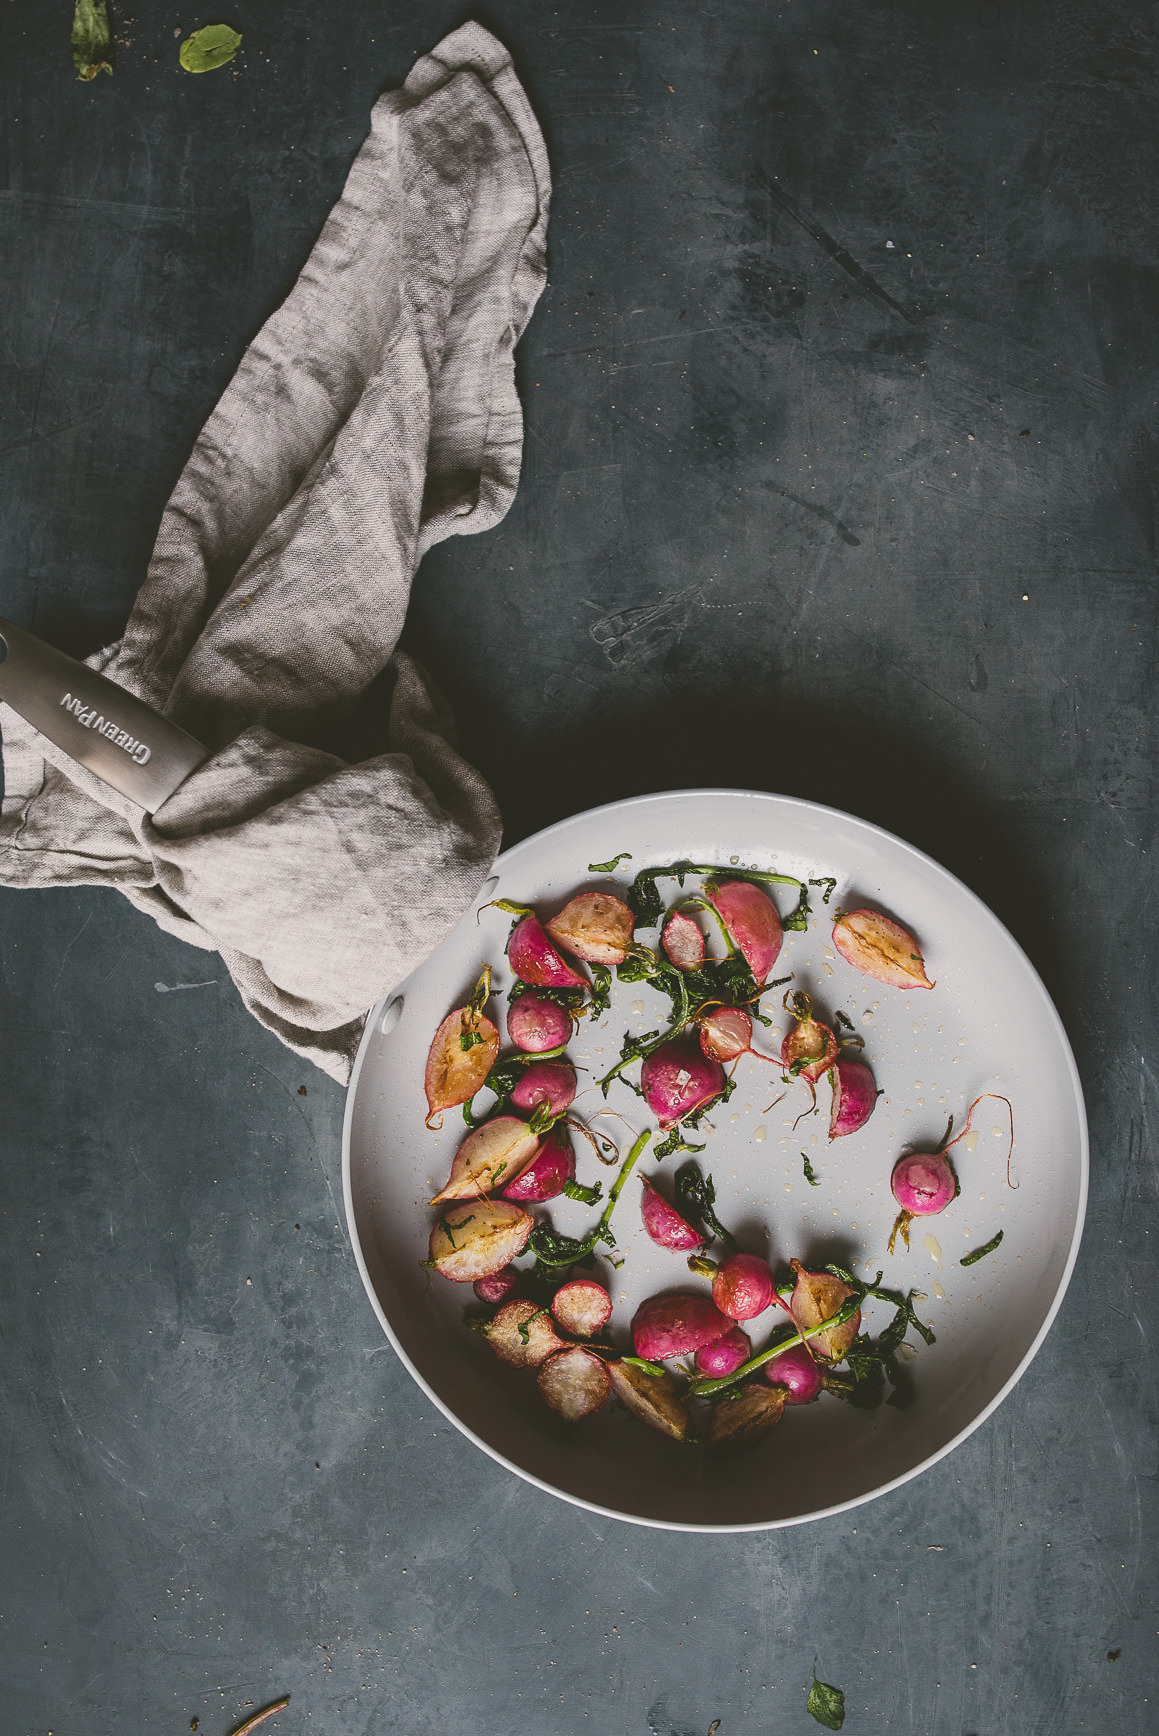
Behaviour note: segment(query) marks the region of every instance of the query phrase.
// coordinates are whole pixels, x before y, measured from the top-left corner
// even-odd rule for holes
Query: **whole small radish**
[[[669,1129],[720,1094],[726,1083],[724,1072],[720,1064],[704,1055],[697,1040],[677,1038],[663,1044],[646,1057],[641,1068],[640,1087],[648,1106],[657,1117],[663,1130]]]
[[[817,1361],[804,1344],[791,1347],[765,1365],[764,1372],[769,1383],[784,1388],[788,1405],[800,1405],[814,1401],[824,1388],[824,1374]]]
[[[572,1103],[576,1094],[576,1071],[565,1059],[539,1061],[528,1065],[509,1094],[512,1107],[529,1114],[543,1105],[552,1116],[563,1113]]]
[[[550,1128],[540,1141],[538,1150],[528,1164],[501,1191],[503,1198],[527,1204],[539,1204],[558,1197],[575,1174],[575,1157],[570,1138],[564,1125],[557,1123]]]
[[[509,961],[514,972],[523,981],[538,987],[586,989],[591,985],[562,958],[537,916],[529,914],[517,923],[510,935],[507,948]]]
[[[702,1292],[677,1291],[649,1297],[636,1311],[631,1328],[635,1353],[645,1360],[660,1361],[694,1352],[732,1329],[734,1322],[717,1308],[709,1296]]]
[[[729,1375],[749,1359],[752,1353],[751,1341],[737,1324],[718,1338],[699,1348],[695,1354],[695,1364],[698,1374],[707,1378],[716,1378]]]
[[[1010,1114],[1010,1143],[1007,1155],[1007,1182],[1010,1186],[1009,1166],[1014,1140],[1013,1113],[1008,1099],[996,1093],[984,1093],[971,1104],[964,1128],[954,1139],[948,1139],[936,1152],[913,1152],[905,1154],[897,1161],[891,1175],[891,1189],[901,1209],[892,1228],[887,1249],[892,1255],[898,1233],[909,1248],[909,1226],[913,1218],[940,1214],[956,1198],[960,1189],[958,1178],[948,1152],[970,1132],[973,1114],[979,1103],[986,1100],[1002,1101]],[[946,1134],[952,1130],[952,1121]]]
[[[524,1052],[542,1053],[560,1048],[570,1040],[572,1032],[572,1019],[566,1009],[550,998],[529,992],[519,996],[510,1004],[507,1016],[507,1029],[512,1042]]]
[[[755,1255],[738,1253],[730,1256],[719,1265],[713,1277],[713,1300],[719,1310],[733,1321],[748,1321],[764,1311],[776,1301],[776,1288],[772,1273],[766,1261]]]

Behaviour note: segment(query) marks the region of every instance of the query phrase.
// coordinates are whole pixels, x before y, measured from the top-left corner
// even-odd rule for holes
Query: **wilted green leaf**
[[[841,1690],[819,1681],[816,1674],[816,1663],[814,1663],[813,1682],[808,1693],[806,1709],[819,1724],[831,1731],[840,1731],[844,1722],[844,1695]]]
[[[189,73],[202,73],[226,64],[234,57],[242,40],[241,34],[224,24],[206,26],[182,41],[179,56],[181,66]]]
[[[102,70],[111,75],[112,69],[108,56],[111,42],[106,0],[76,0],[71,36],[73,59],[80,80],[90,81]]]

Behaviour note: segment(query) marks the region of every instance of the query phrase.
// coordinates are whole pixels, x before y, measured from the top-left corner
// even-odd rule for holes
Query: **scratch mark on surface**
[[[918,323],[908,311],[890,295],[853,257],[786,193],[762,171],[757,170],[754,177],[779,207],[805,230],[829,256],[864,289],[913,326]]]
[[[905,670],[896,665],[892,665],[896,672],[914,681],[933,696],[960,713],[986,734],[990,735],[1014,752],[1014,744],[992,728],[984,724],[970,711],[929,683],[925,681],[912,670]]]
[[[203,988],[209,986],[216,986],[219,979],[210,979],[206,981],[193,983],[181,983],[169,985],[159,981],[154,983],[154,990],[159,993],[169,993]]]
[[[69,941],[62,956],[60,965],[50,993],[50,999],[54,997],[73,947],[92,921],[92,912],[89,912],[79,928]]]
[[[589,632],[614,668],[627,671],[647,663],[662,647],[680,634],[687,625],[694,605],[704,603],[700,586],[693,586],[655,604],[639,605],[602,617],[590,625]]]
[[[860,546],[860,541],[836,515],[821,504],[813,502],[771,482],[765,482],[764,486],[779,494],[817,516],[833,528],[845,544],[854,547]]]

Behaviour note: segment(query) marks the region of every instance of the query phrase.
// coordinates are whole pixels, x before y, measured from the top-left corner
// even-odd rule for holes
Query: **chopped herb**
[[[834,1016],[834,1026],[835,1030],[843,1029],[853,1032],[855,1028],[853,1021],[842,1011],[837,1011]]]
[[[860,1307],[861,1298],[856,1293],[846,1300],[834,1314],[814,1326],[794,1331],[784,1336],[726,1376],[694,1380],[688,1392],[695,1396],[711,1396],[747,1378],[785,1350],[802,1343],[824,1331],[844,1324],[851,1319]]]
[[[844,1722],[844,1694],[841,1690],[820,1681],[816,1673],[816,1660],[814,1660],[813,1681],[808,1692],[806,1710],[819,1723],[828,1730],[840,1731]]]
[[[547,1268],[567,1266],[591,1255],[600,1241],[613,1250],[617,1245],[610,1228],[611,1216],[626,1179],[651,1138],[651,1131],[647,1130],[638,1137],[625,1159],[609,1192],[605,1209],[599,1221],[585,1237],[577,1238],[563,1235],[546,1222],[536,1223],[528,1240],[528,1246],[540,1266]]]
[[[684,1139],[681,1127],[675,1127],[661,1143],[654,1147],[653,1156],[658,1161],[682,1151],[693,1152],[699,1152],[704,1150],[705,1146],[690,1143]]]
[[[590,1186],[569,1179],[564,1185],[563,1192],[566,1197],[579,1202],[590,1205],[595,1204],[600,1198],[602,1194],[602,1186],[598,1182]]]
[[[498,908],[521,919],[526,916],[535,914],[534,907],[522,905],[506,899],[496,899],[491,901],[490,907]]]
[[[481,1034],[477,1030],[471,1029],[460,1032],[460,1049],[466,1052],[473,1047],[482,1043],[483,1039]]]
[[[226,64],[234,58],[242,40],[241,34],[224,24],[209,25],[195,32],[182,42],[179,53],[180,64],[188,73],[203,73]]]
[[[587,1015],[593,1019],[599,1018],[609,1008],[612,980],[611,971],[605,966],[596,964],[591,967],[593,985],[586,1009]]]
[[[781,874],[713,865],[697,865],[686,859],[666,866],[642,870],[637,874],[628,891],[626,900],[633,911],[639,926],[654,927],[664,914],[664,905],[656,886],[657,878],[674,878],[682,886],[689,876],[719,876],[729,880],[739,880],[762,884],[787,884],[799,887],[799,901],[793,912],[782,923],[783,928],[804,929],[808,913],[807,887],[796,877]]]
[[[101,70],[111,75],[112,69],[109,57],[111,42],[106,0],[76,0],[71,36],[72,58],[80,81],[92,81]]]
[[[809,1185],[816,1187],[820,1185],[820,1180],[816,1175],[807,1154],[803,1150],[801,1154],[803,1161],[803,1170],[804,1176]]]
[[[736,1240],[715,1216],[715,1187],[711,1176],[703,1174],[695,1160],[682,1165],[676,1174],[674,1192],[676,1209],[686,1218],[699,1225],[722,1243],[731,1253],[737,1250]]]
[[[544,1099],[536,1105],[527,1124],[528,1133],[537,1137],[543,1136],[560,1118],[561,1113],[553,1112],[550,1103]]]
[[[620,853],[607,862],[588,864],[588,871],[595,873],[612,873],[622,861],[631,859],[633,853],[624,851]]]
[[[575,1017],[583,1005],[584,999],[583,991],[575,988],[534,985],[517,978],[513,982],[508,992],[508,1003],[513,1004],[522,997],[528,994],[532,994],[539,998],[551,1000]],[[538,1053],[536,1059],[543,1058]]]
[[[821,877],[819,878],[810,878],[807,883],[811,886],[828,887],[822,896],[822,902],[827,906],[835,889],[837,882],[835,877]]]
[[[619,1359],[626,1365],[637,1368],[646,1373],[655,1377],[662,1377],[666,1372],[662,1365],[634,1355],[626,1355]]]
[[[996,1249],[1003,1239],[1004,1232],[1000,1229],[995,1236],[987,1243],[962,1258],[958,1263],[962,1266],[970,1266],[977,1262]]]
[[[542,1307],[519,1324],[517,1330],[521,1342],[525,1347],[529,1342],[529,1328],[538,1319],[549,1313],[547,1307]]]

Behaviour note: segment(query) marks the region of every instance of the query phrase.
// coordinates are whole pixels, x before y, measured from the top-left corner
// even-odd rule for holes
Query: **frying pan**
[[[0,618],[0,699],[80,764],[152,815],[175,791],[186,777],[209,757],[209,750],[192,736],[114,682],[9,621]]]

